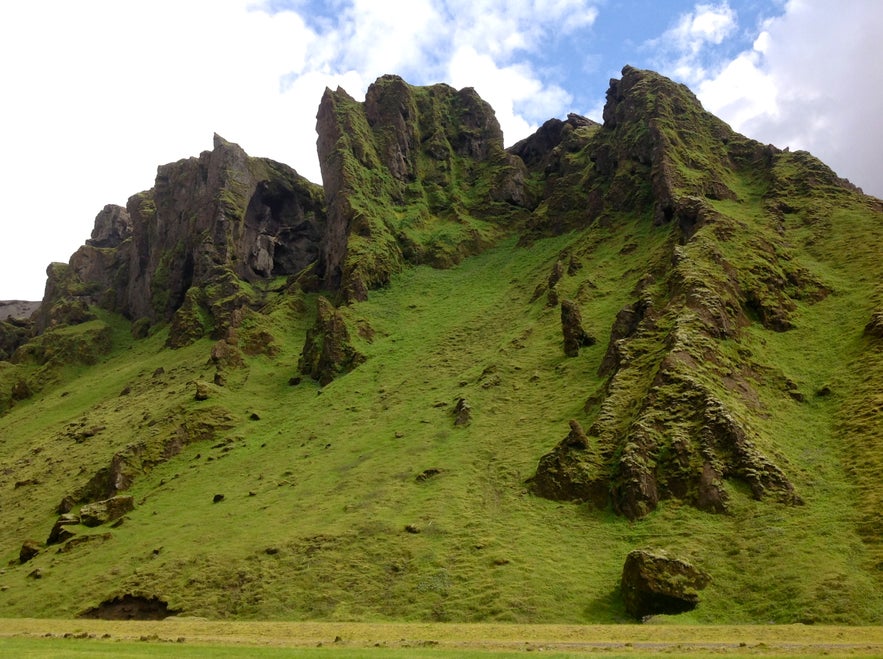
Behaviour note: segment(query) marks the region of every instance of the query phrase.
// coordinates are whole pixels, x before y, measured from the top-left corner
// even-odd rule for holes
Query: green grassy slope
[[[871,320],[883,316],[883,215],[880,202],[858,193],[808,154],[783,152],[743,138],[703,110],[687,90],[651,73],[626,68],[622,84],[612,85],[604,128],[569,123],[537,171],[527,171],[525,187],[541,198],[526,224],[503,222],[466,252],[460,240],[498,208],[488,188],[503,171],[496,160],[470,178],[434,181],[425,152],[412,161],[419,179],[372,200],[367,190],[343,191],[336,202],[364,206],[381,230],[358,234],[360,223],[339,223],[333,257],[345,266],[364,252],[411,245],[410,255],[360,286],[329,318],[348,327],[355,368],[322,386],[297,373],[300,354],[315,320],[318,292],[302,293],[297,278],[243,284],[231,274],[186,294],[220,299],[224,330],[175,350],[166,347],[179,319],[135,340],[129,321],[97,308],[89,322],[52,328],[0,366],[0,464],[0,616],[71,617],[123,594],[160,599],[182,615],[240,619],[572,623],[626,621],[618,586],[624,558],[632,548],[660,548],[690,560],[712,576],[698,608],[676,620],[700,623],[877,623],[883,613],[881,520],[883,333]],[[85,528],[20,565],[19,550],[25,541],[45,542],[60,512],[117,493],[132,494],[136,507],[118,524]],[[588,468],[605,504],[550,501],[534,495],[539,460],[558,450]],[[596,343],[564,356],[562,301],[572,301]],[[373,146],[411,153],[384,127]],[[573,420],[585,430],[585,443],[561,446]],[[425,91],[396,83],[416,101],[429,107]],[[377,163],[360,162],[360,175],[380,176]],[[472,144],[469,130],[448,145]],[[450,257],[416,258],[423,249]]]
[[[681,619],[699,622],[874,622],[883,610],[870,552],[858,533],[860,484],[851,478],[837,415],[855,394],[849,375],[865,341],[851,308],[867,302],[866,283],[855,280],[860,261],[832,264],[820,256],[816,266],[838,293],[796,310],[796,330],[780,333],[750,327],[751,345],[805,393],[803,403],[783,394],[776,373],[758,387],[766,410],[757,421],[783,458],[806,505],[788,508],[772,500],[756,501],[740,486],[730,486],[731,515],[710,515],[671,500],[637,523],[593,507],[547,501],[528,494],[524,481],[533,474],[538,459],[567,434],[569,419],[591,423],[584,402],[604,384],[597,374],[615,314],[628,301],[645,264],[667,243],[670,227],[653,227],[649,217],[621,215],[608,225],[516,247],[512,240],[446,271],[417,266],[394,277],[390,286],[345,309],[353,323],[374,329],[354,337],[368,361],[322,389],[309,382],[289,386],[309,321],[310,299],[284,296],[244,322],[239,344],[262,331],[272,335],[277,354],[245,356],[245,368],[229,370],[226,388],[209,385],[210,399],[194,401],[196,382],[212,379],[211,342],[203,341],[174,352],[163,350],[163,332],[137,342],[129,337],[125,321],[105,317],[113,331],[113,350],[101,364],[84,368],[1,417],[0,544],[7,566],[0,575],[0,616],[73,616],[102,601],[126,593],[158,597],[188,615],[272,619],[612,622],[626,619],[616,590],[624,556],[632,548],[655,545],[689,557],[714,577],[697,610]],[[96,539],[60,553],[53,545],[24,565],[15,565],[21,541],[47,537],[59,502],[124,448],[142,439],[172,437],[188,418],[221,423],[214,436],[191,443],[168,461],[142,467],[130,491],[138,504],[119,528],[76,529]],[[573,359],[563,355],[559,309],[532,295],[564,253],[583,266],[557,284],[561,296],[579,300],[585,326],[600,340]],[[472,423],[455,427],[453,409],[460,397],[472,406]],[[82,440],[81,428],[101,428]],[[825,384],[833,395],[814,395]]]

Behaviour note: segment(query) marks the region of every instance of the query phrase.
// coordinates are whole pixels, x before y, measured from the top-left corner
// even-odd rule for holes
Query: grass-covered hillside
[[[0,363],[0,553],[0,616],[72,617],[128,595],[167,614],[267,620],[403,620],[604,623],[629,621],[619,588],[624,559],[633,548],[656,548],[690,561],[712,577],[696,608],[677,619],[705,623],[877,623],[883,614],[881,479],[883,467],[883,215],[879,201],[863,196],[808,154],[783,152],[749,141],[702,111],[687,90],[649,73],[629,69],[609,93],[604,127],[577,120],[548,125],[504,160],[517,173],[518,206],[485,237],[494,245],[438,267],[420,264],[400,247],[429,235],[437,213],[446,231],[458,215],[423,206],[420,232],[378,212],[357,244],[365,251],[382,223],[386,249],[402,255],[364,295],[317,288],[315,274],[237,280],[236,306],[221,327],[213,324],[221,312],[191,314],[205,326],[169,348],[176,324],[126,317],[102,306],[94,290],[77,300],[89,307],[81,322],[52,324]],[[94,526],[56,521],[113,495],[132,497],[133,508],[116,520]],[[349,225],[329,228],[335,244],[318,250],[370,283],[371,273],[338,252]],[[481,201],[465,174],[498,176],[493,160],[471,170],[454,157],[462,200]],[[411,150],[433,143],[416,127],[405,144]],[[396,208],[396,196],[383,190],[381,208]],[[210,303],[208,285],[187,294]],[[365,172],[350,168],[341,191]],[[353,140],[336,141],[334,148],[361,149]],[[457,214],[477,213],[461,200]],[[390,132],[395,121],[374,122]]]

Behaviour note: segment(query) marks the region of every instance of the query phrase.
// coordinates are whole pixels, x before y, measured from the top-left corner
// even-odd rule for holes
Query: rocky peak
[[[298,273],[316,260],[325,221],[322,187],[309,182],[287,166],[270,160],[249,157],[241,147],[215,134],[212,151],[158,167],[154,188],[130,197],[126,209],[108,204],[96,217],[92,238],[71,257],[69,266],[51,267],[38,330],[58,322],[79,322],[89,317],[84,308],[96,304],[135,319],[146,318],[152,322],[170,321],[181,312],[192,322],[173,323],[173,328],[189,328],[172,342],[178,346],[206,332],[221,331],[232,309],[250,304],[249,282]],[[202,317],[210,318],[211,327],[203,327]]]
[[[345,299],[362,299],[368,289],[384,284],[408,262],[447,266],[490,244],[502,231],[499,226],[526,204],[523,163],[503,150],[502,132],[491,107],[471,88],[458,91],[444,84],[415,88],[397,76],[382,76],[369,87],[363,104],[341,89],[325,91],[317,115],[318,149],[328,211],[328,224],[316,270],[322,288],[341,291]],[[426,244],[429,225],[446,226],[447,239],[444,244]],[[486,224],[492,217],[497,226]]]
[[[117,247],[124,241],[130,237],[132,232],[132,224],[129,214],[125,208],[109,203],[95,218],[94,227],[90,239],[86,241],[86,245],[99,248],[110,248]]]

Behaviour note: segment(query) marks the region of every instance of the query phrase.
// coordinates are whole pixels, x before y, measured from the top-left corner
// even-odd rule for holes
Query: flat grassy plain
[[[730,655],[758,657],[879,656],[883,651],[883,627],[771,626],[618,625],[610,626],[404,623],[335,623],[229,622],[170,619],[158,622],[66,621],[59,620],[0,619],[0,652],[13,656],[79,657],[86,656],[145,657],[159,656],[226,657],[336,656],[345,657],[515,657],[537,653],[545,657],[596,655],[608,657],[681,656],[700,657]]]

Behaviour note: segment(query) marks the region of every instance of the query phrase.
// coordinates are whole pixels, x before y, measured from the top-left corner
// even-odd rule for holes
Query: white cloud
[[[883,196],[883,125],[883,69],[880,65],[879,35],[883,33],[883,4],[851,0],[835,4],[806,0],[792,0],[787,3],[783,16],[766,21],[751,50],[741,54],[698,84],[698,95],[706,107],[732,124],[735,129],[751,137],[780,146],[809,150],[837,171],[872,194]]]
[[[657,51],[660,68],[689,83],[700,81],[707,76],[703,57],[708,46],[720,44],[736,30],[737,24],[736,14],[727,2],[716,4],[696,4],[693,11],[681,15],[675,25],[667,30],[662,36],[646,43],[644,47]]]
[[[41,297],[47,263],[66,260],[89,235],[95,214],[107,203],[125,204],[127,196],[152,186],[157,166],[210,148],[213,131],[240,144],[251,154],[287,162],[310,179],[319,181],[314,116],[324,88],[341,86],[358,99],[378,75],[393,72],[416,84],[442,82],[473,87],[496,108],[508,144],[528,134],[539,122],[568,110],[571,96],[560,87],[546,81],[530,60],[557,36],[590,26],[597,18],[596,0],[411,0],[405,3],[364,0],[338,0],[326,6],[299,0],[107,0],[46,0],[0,3],[0,122],[5,156],[0,167],[0,191],[4,199],[0,246],[0,299]]]

